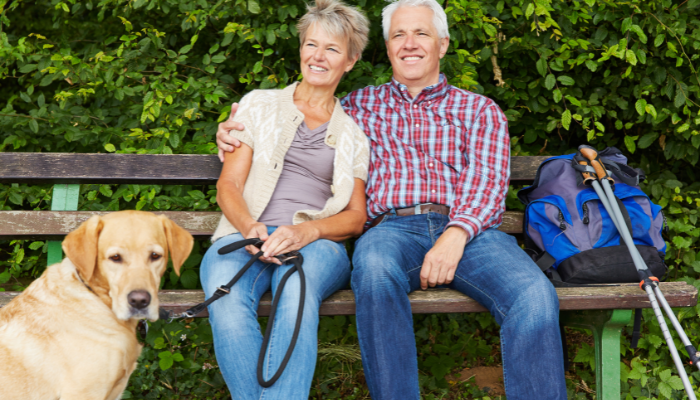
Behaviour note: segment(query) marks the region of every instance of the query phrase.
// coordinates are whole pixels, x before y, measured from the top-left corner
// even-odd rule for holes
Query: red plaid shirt
[[[368,187],[368,215],[370,220],[394,208],[403,208],[425,203],[443,204],[451,207],[448,226],[457,226],[468,232],[468,242],[484,230],[501,224],[509,180],[510,142],[506,118],[498,106],[488,98],[447,84],[444,75],[440,75],[439,83],[425,88],[412,99],[406,86],[394,80],[381,86],[371,86],[352,92],[340,101],[342,106],[371,139]]]

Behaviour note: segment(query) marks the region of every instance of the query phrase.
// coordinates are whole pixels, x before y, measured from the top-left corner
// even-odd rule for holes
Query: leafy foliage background
[[[283,87],[299,78],[296,20],[306,9],[303,1],[231,0],[36,0],[0,0],[0,151],[45,152],[213,153],[216,124],[227,117],[230,104],[254,88]],[[684,280],[700,288],[699,223],[700,185],[697,181],[700,140],[700,0],[565,0],[445,0],[452,40],[442,68],[452,84],[495,98],[509,119],[513,155],[561,154],[573,151],[579,144],[589,143],[597,147],[616,146],[628,152],[632,163],[648,172],[644,190],[665,209],[671,233],[668,243],[669,280]],[[206,320],[152,324],[141,362],[124,398],[202,399],[228,397],[211,348],[211,331]],[[498,328],[489,315],[420,315],[414,317],[424,398],[480,398],[487,395],[470,381],[458,383],[453,374],[466,367],[500,364]],[[321,318],[319,359],[312,398],[367,398],[352,317]],[[214,187],[114,185],[82,185],[80,210],[216,210]],[[631,350],[623,340],[623,399],[683,398],[682,389],[654,318],[648,310],[640,349]],[[360,87],[387,82],[392,74],[381,35],[380,12],[385,3],[378,0],[351,0],[367,13],[372,23],[371,41],[361,60],[340,85],[340,95]],[[45,242],[0,241],[0,290],[20,290],[45,269]],[[577,335],[570,351],[574,369],[567,375],[571,398],[594,398],[593,350],[586,335]],[[0,185],[0,209],[49,209],[52,186],[10,185]],[[197,288],[198,265],[207,243],[198,244],[180,279],[172,273],[163,280],[166,288]],[[700,340],[699,307],[680,311],[684,327],[695,344]],[[508,201],[511,209],[519,206],[511,194]],[[700,373],[691,373],[696,388]]]

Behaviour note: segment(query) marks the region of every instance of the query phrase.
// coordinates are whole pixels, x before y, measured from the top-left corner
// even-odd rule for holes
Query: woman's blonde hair
[[[347,38],[348,42],[349,58],[353,58],[357,55],[359,59],[368,42],[369,25],[369,21],[362,11],[349,6],[338,0],[316,0],[315,6],[307,5],[307,13],[301,17],[297,25],[301,43],[305,41],[306,35],[309,29],[313,24],[317,24],[321,28],[328,34],[340,38]]]

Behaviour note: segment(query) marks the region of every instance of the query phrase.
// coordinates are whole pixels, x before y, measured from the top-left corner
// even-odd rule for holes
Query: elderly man
[[[445,12],[435,0],[398,0],[383,10],[383,29],[388,55],[393,68],[393,80],[389,83],[352,92],[340,102],[345,110],[372,140],[368,184],[368,229],[355,245],[351,283],[357,302],[357,327],[365,374],[372,398],[376,400],[400,400],[419,399],[417,356],[409,295],[412,291],[440,285],[455,289],[475,299],[487,308],[501,326],[501,347],[506,393],[509,400],[566,399],[563,358],[558,320],[558,299],[555,291],[540,270],[518,246],[514,238],[496,229],[501,223],[509,179],[509,140],[506,117],[491,99],[449,85],[439,70],[440,60],[448,50],[449,36]],[[239,124],[227,121],[220,125],[216,140],[222,150],[231,151],[239,144],[226,133],[232,129],[242,129]]]

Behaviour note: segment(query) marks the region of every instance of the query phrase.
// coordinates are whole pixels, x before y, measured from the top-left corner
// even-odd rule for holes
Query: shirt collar
[[[441,73],[439,77],[438,83],[424,88],[415,98],[411,98],[407,86],[399,82],[393,77],[390,84],[392,91],[394,95],[408,102],[417,102],[429,100],[443,96],[447,93],[449,85],[444,74]]]

